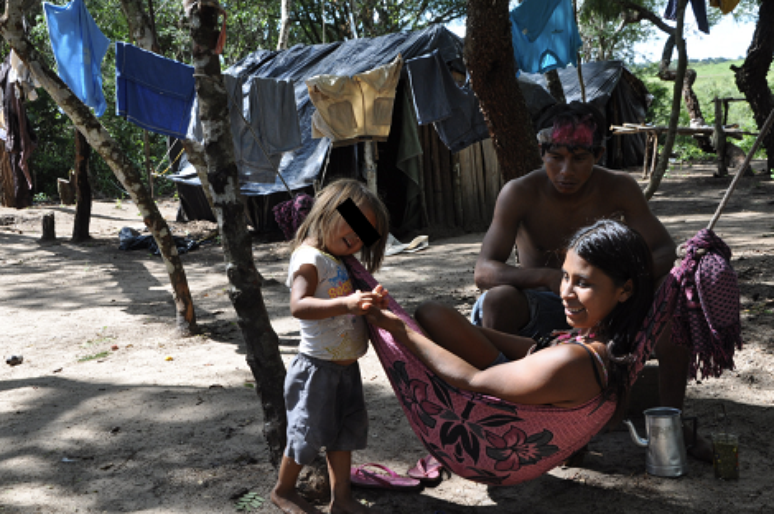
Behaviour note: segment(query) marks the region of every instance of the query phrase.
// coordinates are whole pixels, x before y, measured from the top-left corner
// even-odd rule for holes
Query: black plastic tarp
[[[608,125],[621,125],[625,123],[643,123],[646,117],[649,101],[647,89],[643,83],[624,67],[622,61],[600,61],[582,64],[581,69],[587,101],[598,106],[605,114]],[[645,134],[614,136],[608,140],[605,162],[607,166],[619,168],[642,165],[644,156]],[[582,101],[581,87],[577,68],[568,67],[558,71],[567,102]],[[547,87],[545,77],[538,74],[526,74],[527,78]]]

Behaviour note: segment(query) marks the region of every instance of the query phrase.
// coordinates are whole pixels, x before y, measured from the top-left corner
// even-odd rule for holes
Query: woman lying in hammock
[[[422,304],[415,317],[425,334],[413,330],[404,320],[387,310],[374,310],[366,316],[369,323],[387,331],[447,384],[459,389],[498,398],[514,404],[541,406],[534,412],[553,412],[573,409],[593,402],[579,417],[587,418],[604,404],[606,412],[590,434],[580,438],[587,442],[624,403],[629,386],[629,368],[633,360],[635,338],[652,303],[653,285],[650,249],[639,234],[619,222],[604,220],[575,233],[567,248],[560,291],[568,324],[573,328],[572,332],[554,335],[552,340],[540,342],[475,326],[454,309],[434,302]],[[533,426],[533,434],[519,430],[521,439],[534,442],[528,452],[523,445],[518,450],[508,439],[515,436],[512,429],[505,434],[476,436],[492,444],[483,454],[495,461],[493,471],[533,464],[542,458],[565,450],[557,435],[562,427],[538,430]],[[467,470],[474,464],[481,468],[467,478],[495,483],[513,483],[524,478],[488,478],[487,465],[477,456],[464,465]],[[432,442],[432,437],[417,432],[431,451],[448,465],[451,459],[463,464],[456,451]],[[584,430],[584,420],[556,418],[555,425],[572,424],[577,432]],[[517,461],[506,459],[497,451],[510,449],[514,453],[523,452]],[[522,421],[528,417],[521,406],[513,420]],[[534,471],[548,471],[540,465]],[[423,414],[432,414],[429,406]],[[525,451],[532,456],[523,457]]]

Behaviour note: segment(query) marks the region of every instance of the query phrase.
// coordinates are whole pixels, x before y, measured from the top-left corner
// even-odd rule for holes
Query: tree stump
[[[47,212],[43,214],[42,221],[42,232],[41,241],[56,241],[55,222],[55,216],[53,212]]]

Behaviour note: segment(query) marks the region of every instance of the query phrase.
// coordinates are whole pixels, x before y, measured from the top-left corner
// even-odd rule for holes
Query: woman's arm
[[[512,402],[530,404],[550,404],[567,407],[581,404],[597,395],[599,391],[586,351],[575,345],[562,345],[533,354],[519,360],[482,370],[421,334],[410,329],[405,323],[392,313],[373,309],[367,315],[368,321],[390,332],[396,340],[402,344],[447,383],[461,389],[487,394]]]

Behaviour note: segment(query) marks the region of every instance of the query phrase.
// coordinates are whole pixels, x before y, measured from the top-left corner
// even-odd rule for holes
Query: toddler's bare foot
[[[330,514],[379,514],[379,510],[372,509],[350,497],[348,500],[337,500],[331,503],[330,508]]]
[[[279,494],[275,488],[271,494],[271,500],[279,509],[288,514],[300,514],[319,513],[321,512],[310,504],[294,490],[289,494]]]

